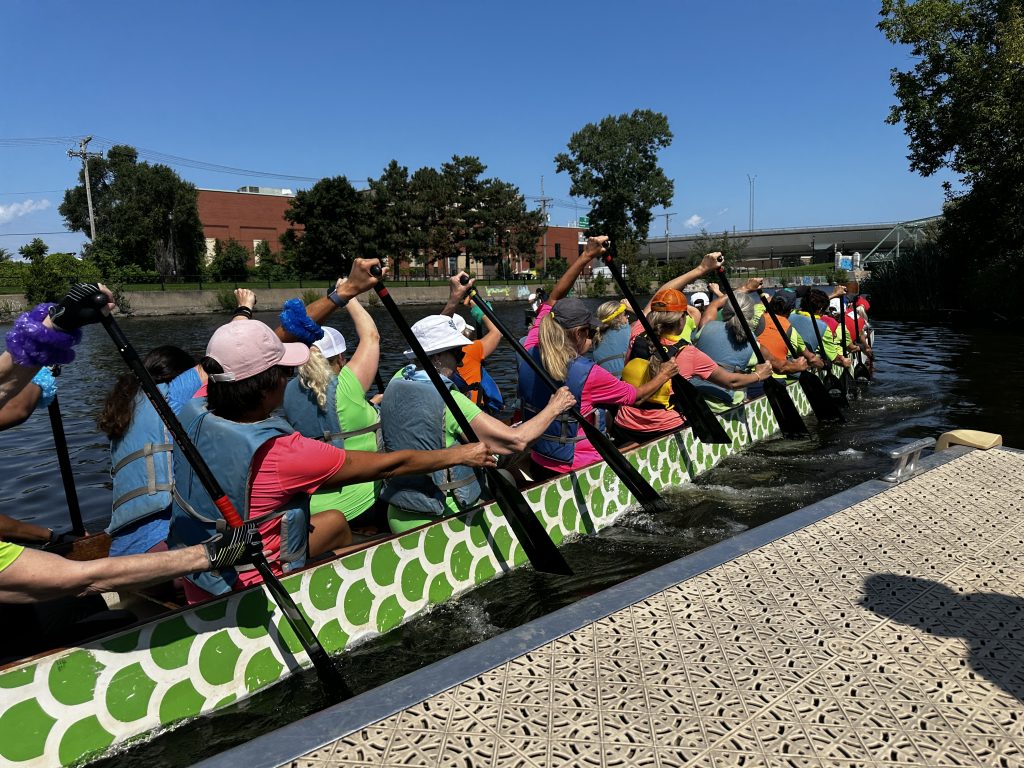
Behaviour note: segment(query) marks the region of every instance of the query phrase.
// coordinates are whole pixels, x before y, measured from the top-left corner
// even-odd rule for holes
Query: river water
[[[811,438],[797,441],[772,440],[731,458],[692,485],[669,493],[672,511],[655,516],[640,512],[625,517],[616,526],[565,547],[565,556],[576,572],[571,578],[541,575],[526,567],[483,586],[389,634],[359,646],[346,654],[345,675],[356,692],[381,684],[612,585],[889,471],[888,450],[899,444],[955,428],[969,428],[1001,433],[1008,445],[1024,448],[1024,360],[1007,352],[1018,348],[1020,336],[914,322],[876,321],[876,378],[861,398],[852,402],[845,425],[819,429],[810,416]],[[111,341],[99,327],[88,329],[76,360],[59,379],[59,394],[75,477],[87,529],[101,530],[109,516],[110,499],[108,446],[93,426],[94,419],[111,384],[125,368]],[[314,711],[322,704],[313,681],[301,679],[283,684],[233,710],[189,724],[96,765],[178,766],[187,764]],[[67,513],[47,415],[39,411],[23,425],[0,435],[0,455],[4,476],[0,496],[2,513],[57,529],[67,529]],[[121,326],[140,354],[158,344],[173,343],[198,354],[223,316],[123,319]],[[400,351],[406,347],[383,310],[372,309],[382,336],[382,371],[388,374],[404,362]],[[502,346],[488,366],[506,393],[514,387],[513,352]],[[495,305],[500,317],[515,331],[523,330],[522,305]],[[355,337],[346,317],[336,324],[352,345]],[[411,322],[427,313],[427,308],[411,307],[406,313]],[[256,316],[274,325],[273,314]]]

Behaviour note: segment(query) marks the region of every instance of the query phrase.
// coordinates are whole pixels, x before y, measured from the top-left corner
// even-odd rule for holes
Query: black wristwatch
[[[350,300],[349,298],[342,298],[338,295],[335,287],[329,287],[327,294],[328,298],[334,303],[336,307],[341,308],[347,305]]]

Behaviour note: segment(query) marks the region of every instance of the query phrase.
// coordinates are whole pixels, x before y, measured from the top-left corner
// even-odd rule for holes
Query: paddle
[[[836,403],[829,394],[822,380],[809,369],[805,369],[799,373],[798,381],[806,396],[813,412],[819,421],[836,421],[845,422],[845,418]],[[778,317],[770,305],[771,299],[766,295],[762,295],[762,301],[778,332],[782,338],[791,357],[795,359],[798,355],[790,338],[784,330]]]
[[[856,354],[858,363],[854,366],[853,377],[857,383],[865,384],[869,382],[871,377],[868,367],[863,362],[862,354],[859,350]],[[860,331],[858,305],[859,296],[855,298],[853,306],[855,337],[858,344],[860,343]]]
[[[588,440],[641,505],[648,511],[656,512],[664,510],[664,502],[658,493],[630,462],[621,453],[601,430],[582,415],[577,407],[568,412],[571,417],[576,420]],[[553,393],[559,386],[543,367],[520,342],[498,319],[494,312],[478,294],[475,288],[470,288],[468,295],[519,355],[532,369],[539,378]],[[468,277],[463,277],[463,284],[468,283]]]
[[[809,436],[809,433],[791,397],[786,384],[772,376],[763,383],[764,391],[780,429],[784,436],[788,438]],[[727,294],[734,311],[742,326],[757,361],[763,364],[765,360],[759,344],[752,332],[726,276],[724,267],[720,266],[717,271],[719,279]]]
[[[53,436],[73,533],[77,536],[81,537],[86,535],[73,474],[65,432],[57,395],[56,394],[48,407],[48,412]],[[60,366],[54,365],[51,373],[56,377],[60,372]]]
[[[695,436],[703,443],[720,443],[729,444],[733,442],[694,385],[681,375],[677,374],[672,379],[672,403],[692,428]],[[664,363],[670,359],[667,352],[661,344],[661,340],[654,331],[624,279],[619,266],[614,260],[611,251],[607,250],[602,257],[624,297],[641,323],[655,351]]]
[[[827,364],[823,373],[823,383],[829,395],[842,407],[848,407],[849,403],[844,392],[839,378],[832,372],[832,368],[835,362],[829,359],[826,353],[820,330],[817,324],[817,318],[812,312],[808,312],[812,322],[821,355]]]
[[[497,469],[485,468],[483,472],[485,484],[493,495],[533,567],[538,571],[562,575],[573,575],[572,570],[522,494],[509,477]],[[467,440],[473,442],[480,442],[469,422],[456,403],[448,387],[420,344],[383,282],[378,282],[373,288],[414,353],[421,367],[425,371]],[[374,277],[381,278],[382,274],[380,267],[375,265],[369,270]]]
[[[102,315],[102,322],[124,360],[138,379],[142,388],[172,435],[175,442],[222,514],[232,528],[242,527],[243,521],[161,393],[136,352],[111,315]],[[312,628],[270,566],[262,550],[262,543],[258,540],[249,545],[249,556],[270,592],[313,664],[325,691],[333,697],[348,698],[352,696],[339,671],[317,638]],[[107,303],[106,295],[97,294],[97,308]]]

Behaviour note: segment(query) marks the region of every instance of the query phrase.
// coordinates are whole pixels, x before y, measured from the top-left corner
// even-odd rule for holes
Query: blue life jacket
[[[628,323],[602,333],[599,345],[595,346],[590,354],[595,363],[606,370],[617,378],[621,378],[629,346],[630,334],[630,327]]]
[[[370,432],[379,432],[379,422],[362,429],[346,431],[340,423],[337,408],[337,375],[331,375],[326,388],[326,410],[321,409],[313,391],[301,385],[298,377],[293,378],[286,387],[283,408],[286,420],[303,436],[323,441],[344,450],[345,439]]]
[[[480,408],[491,415],[496,416],[501,413],[504,407],[504,400],[498,386],[485,367],[481,364],[481,382],[470,385],[466,383],[456,370],[453,374],[450,381],[464,394],[475,392],[479,393],[479,399],[477,403]]]
[[[381,420],[384,450],[391,451],[407,449],[422,450],[440,450],[445,448],[445,404],[425,372],[410,364],[388,383],[381,404]],[[414,475],[390,478],[383,482],[381,498],[390,504],[406,510],[440,516],[447,512],[446,499],[450,494],[460,508],[470,507],[480,499],[482,490],[473,468],[461,465],[423,475]],[[450,380],[442,376],[451,390],[455,386]]]
[[[111,473],[113,488],[113,500],[111,520],[105,532],[112,535],[124,527],[170,508],[173,485],[172,456],[173,440],[156,410],[141,391],[135,396],[131,423],[124,435],[111,441]],[[157,384],[159,390],[166,398],[168,390],[168,384]]]
[[[554,419],[533,446],[533,451],[558,463],[572,464],[575,454],[576,444],[586,439],[577,422],[566,412]],[[519,392],[522,399],[524,420],[531,418],[546,407],[553,392],[525,361],[520,360],[518,368],[519,378]],[[576,357],[569,364],[566,385],[576,399],[577,404],[582,404],[582,394],[585,383],[596,363],[585,357]],[[532,358],[542,365],[539,346],[535,346],[528,351]]]
[[[288,502],[288,507],[256,518],[250,517],[249,507],[252,461],[259,448],[270,439],[293,433],[292,427],[281,417],[272,417],[259,422],[242,424],[218,417],[207,411],[205,398],[195,398],[184,406],[179,417],[193,443],[246,525],[258,525],[274,517],[282,517],[280,560],[285,571],[303,566],[307,555],[309,524],[309,496],[299,493]],[[175,489],[168,543],[173,549],[198,544],[229,527],[179,448],[175,445],[174,454]],[[254,566],[240,566],[190,575],[189,580],[211,594],[223,594],[231,591],[239,570],[248,570]]]
[[[715,320],[708,323],[701,327],[694,338],[694,346],[707,355],[729,372],[745,372],[750,370],[752,351],[748,342],[739,343],[733,338],[724,322]],[[731,405],[735,399],[735,390],[727,389],[695,376],[691,381],[704,397]]]

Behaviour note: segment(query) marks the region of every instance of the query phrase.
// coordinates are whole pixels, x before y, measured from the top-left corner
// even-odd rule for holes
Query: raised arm
[[[490,320],[485,314],[483,320],[486,332],[481,339],[483,350],[482,358],[486,359],[498,346],[503,338],[501,332]]]
[[[557,281],[545,303],[551,305],[568,294],[577,280],[591,260],[600,255],[606,250],[607,236],[602,235],[588,238],[582,255],[568,267],[566,271]]]
[[[717,269],[720,265],[724,263],[724,258],[720,252],[713,252],[705,255],[698,266],[678,277],[671,279],[661,286],[658,291],[669,289],[683,290],[685,286],[693,282],[709,272]],[[645,315],[651,311],[649,302],[643,309]]]
[[[321,324],[337,309],[356,299],[362,293],[370,289],[378,281],[369,272],[370,268],[380,264],[379,259],[367,259],[357,258],[353,260],[348,278],[338,278],[332,291],[325,297],[318,299],[306,306],[306,312],[315,323]],[[282,341],[289,342],[297,341],[294,336],[279,326],[275,329],[275,333]],[[386,277],[388,269],[384,267],[383,272]]]
[[[440,314],[450,317],[454,315],[458,307],[462,302],[469,291],[475,283],[475,278],[471,277],[464,271],[460,271],[456,274],[449,278],[449,296],[447,301]],[[460,282],[464,276],[467,280],[465,286]]]
[[[352,370],[362,387],[364,392],[368,391],[378,370],[380,346],[380,336],[375,324],[369,312],[357,301],[351,301],[345,306],[354,324],[358,338],[358,346],[356,352],[349,360],[346,367]]]

